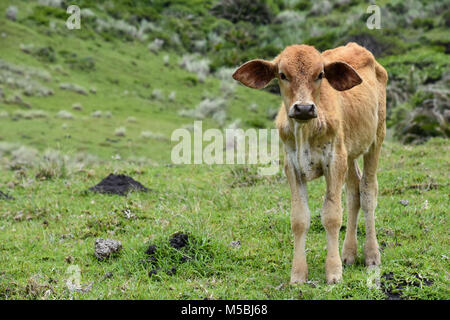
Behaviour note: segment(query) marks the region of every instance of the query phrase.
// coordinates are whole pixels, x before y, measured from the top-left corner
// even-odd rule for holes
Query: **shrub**
[[[163,100],[164,96],[163,97],[163,92],[159,89],[155,89],[152,91],[151,98],[154,100],[159,100],[159,101]]]
[[[167,68],[170,64],[170,57],[167,55],[166,54],[163,58],[163,63]]]
[[[59,8],[61,8],[64,2],[63,0],[40,0],[38,1],[40,5],[49,6]]]
[[[170,102],[174,102],[176,99],[176,91],[172,91],[169,95],[168,99],[169,99]]]
[[[32,55],[36,57],[38,59],[44,62],[48,62],[51,63],[56,62],[56,54],[53,48],[49,46],[50,47],[42,47],[37,49],[32,52]]]
[[[124,137],[126,134],[126,128],[124,127],[120,127],[116,129],[115,128],[114,135],[120,137]]]
[[[162,48],[164,44],[164,40],[157,38],[156,38],[148,45],[148,49],[154,53],[158,53]]]
[[[56,116],[59,118],[69,120],[73,120],[74,118],[74,116],[69,112],[65,110],[62,110],[58,112]]]
[[[68,157],[64,155],[61,155],[59,151],[51,150],[46,150],[42,156],[41,160],[38,163],[36,173],[36,178],[41,179],[46,179],[61,178],[66,177],[67,173],[67,168]]]
[[[192,54],[194,55],[184,55],[181,60],[180,62],[180,66],[186,69],[187,71],[192,72],[197,74],[199,80],[202,81],[209,74],[210,68],[210,66],[209,68],[210,63],[209,59],[204,58],[200,58],[198,55]]]
[[[167,140],[169,139],[164,135],[160,133],[156,133],[151,131],[143,131],[141,132],[141,136],[143,139],[147,139],[164,140],[162,141]]]
[[[236,82],[233,80],[223,80],[225,81],[221,81],[221,93],[225,96],[232,96],[234,93],[236,89]]]
[[[103,115],[102,111],[98,110],[94,112],[91,114],[91,117],[96,118],[101,118]]]
[[[313,15],[321,15],[321,16],[329,14],[333,8],[332,4],[327,0],[323,0],[321,1],[316,1],[313,5],[309,13]]]
[[[12,151],[11,154],[11,158],[10,167],[13,169],[19,169],[23,167],[31,167],[35,165],[37,163],[38,159],[38,152],[36,149],[29,147],[23,146],[21,146],[17,149]]]
[[[236,68],[232,68],[222,67],[215,72],[215,76],[219,79],[223,81],[234,81],[232,77],[233,73],[235,72]]]
[[[297,28],[305,21],[305,17],[299,13],[295,11],[287,10],[280,12],[276,17],[274,21],[276,23],[282,24],[286,27],[290,27]]]
[[[81,111],[83,110],[83,106],[79,103],[75,103],[72,105],[72,109],[77,111]]]
[[[85,71],[93,71],[96,69],[96,65],[95,60],[93,57],[86,57],[80,58],[76,57],[76,53],[75,56],[66,58],[65,63],[67,63],[71,69]]]
[[[60,89],[65,90],[72,91],[76,93],[84,95],[88,95],[88,93],[86,89],[76,84],[68,83],[61,83],[59,86]]]
[[[6,11],[6,18],[12,21],[16,21],[17,19],[18,10],[16,6],[9,6]]]
[[[14,112],[12,116],[13,119],[23,119],[30,120],[40,118],[46,118],[49,116],[48,115],[45,111],[41,110],[31,110],[27,111],[23,110],[18,110]]]
[[[244,21],[250,22],[256,24],[268,24],[274,19],[275,7],[272,1],[254,0],[220,0],[213,6],[211,10],[214,15],[230,20],[233,22]]]
[[[217,121],[221,125],[225,124],[226,116],[226,111],[225,111],[227,103],[226,99],[220,98],[206,98],[201,101],[199,105],[195,109],[187,110],[182,110],[178,113],[182,116],[197,118],[198,119],[211,118]]]

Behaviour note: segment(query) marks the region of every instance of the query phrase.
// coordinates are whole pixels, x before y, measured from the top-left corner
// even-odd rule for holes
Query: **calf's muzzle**
[[[301,120],[305,121],[310,119],[317,118],[317,110],[315,105],[313,104],[303,104],[295,103],[290,109],[288,113],[289,117],[297,120]]]

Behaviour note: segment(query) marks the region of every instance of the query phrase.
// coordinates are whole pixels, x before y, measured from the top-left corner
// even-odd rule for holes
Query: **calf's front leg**
[[[310,214],[307,201],[307,194],[306,183],[296,171],[293,163],[286,159],[285,162],[285,170],[291,189],[291,226],[294,236],[294,254],[290,281],[292,284],[297,283],[301,284],[307,281],[308,270],[307,266],[305,249],[306,235],[310,225]]]
[[[326,279],[328,284],[333,284],[339,282],[342,278],[342,264],[339,252],[339,233],[342,223],[342,218],[341,195],[347,168],[347,161],[340,161],[340,157],[336,155],[337,160],[330,164],[330,168],[325,175],[327,186],[327,190],[322,212],[322,222],[325,228],[327,236],[327,255],[325,268],[326,274]]]

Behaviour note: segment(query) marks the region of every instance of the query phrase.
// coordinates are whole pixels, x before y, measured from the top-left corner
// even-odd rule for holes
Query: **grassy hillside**
[[[64,1],[0,1],[0,192],[0,286],[0,299],[150,299],[384,299],[388,296],[409,299],[449,299],[448,225],[449,164],[447,132],[442,123],[426,122],[427,133],[414,131],[424,144],[417,146],[401,145],[397,138],[385,142],[379,175],[380,192],[377,224],[383,264],[378,273],[364,268],[362,253],[364,218],[360,219],[358,230],[360,249],[357,264],[344,269],[344,281],[334,286],[326,285],[324,271],[326,250],[325,233],[320,221],[320,210],[324,193],[323,179],[309,185],[312,222],[307,242],[310,282],[303,286],[288,286],[293,247],[289,221],[290,195],[286,179],[282,173],[269,177],[260,176],[253,166],[175,166],[170,162],[171,132],[180,127],[191,128],[195,119],[203,119],[205,127],[271,128],[280,97],[268,91],[254,91],[231,83],[231,68],[249,58],[272,58],[284,45],[296,42],[312,43],[322,50],[349,40],[376,38],[386,48],[377,55],[390,73],[390,123],[392,131],[433,96],[440,112],[445,115],[448,65],[448,44],[446,40],[448,7],[423,0],[423,11],[394,16],[406,19],[402,27],[386,26],[391,31],[381,30],[362,37],[357,31],[365,22],[365,1],[338,1],[326,12],[327,5],[317,6],[305,1],[269,1],[257,4],[242,16],[223,16],[224,10],[218,1],[150,1],[76,1],[83,10],[82,30],[68,30],[64,25],[67,16]],[[149,193],[131,193],[125,197],[94,194],[86,191],[112,172],[128,174],[153,190]],[[99,237],[121,240],[123,252],[102,263],[94,257],[94,242]],[[180,253],[166,244],[171,235],[180,231],[190,234],[189,251]],[[81,288],[72,290],[66,285],[72,274],[71,267],[80,268]],[[400,1],[379,1],[383,8],[394,12],[404,10]],[[158,245],[157,263],[150,261],[145,252],[150,244]],[[297,19],[309,19],[304,28],[287,29]],[[345,214],[340,240],[342,245],[346,218]],[[176,266],[176,275],[166,274]],[[150,277],[149,272],[158,268],[158,273]],[[374,279],[375,286],[368,285],[368,279]],[[15,199],[5,199],[4,192]],[[189,260],[181,263],[184,254]]]

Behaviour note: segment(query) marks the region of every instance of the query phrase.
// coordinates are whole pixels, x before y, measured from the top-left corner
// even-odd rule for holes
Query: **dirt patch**
[[[114,194],[123,196],[132,191],[146,192],[152,191],[130,177],[122,174],[116,175],[111,173],[109,176],[103,179],[100,183],[95,186],[90,188],[89,190],[94,192],[106,194]]]
[[[431,182],[429,183],[424,183],[414,184],[403,186],[397,186],[393,188],[387,188],[382,190],[381,194],[384,195],[396,195],[405,193],[408,190],[415,190],[419,192],[419,193],[426,192],[439,189],[443,186],[437,183]]]
[[[406,287],[422,287],[423,285],[427,286],[431,286],[434,282],[422,277],[418,274],[414,274],[414,278],[411,280],[410,278],[408,281],[404,279],[396,279],[396,278],[393,272],[392,272],[381,275],[382,282],[382,289],[386,295],[386,300],[402,300],[404,299],[402,295],[403,291]]]
[[[15,199],[11,196],[1,191],[0,192],[0,200],[13,200]]]

